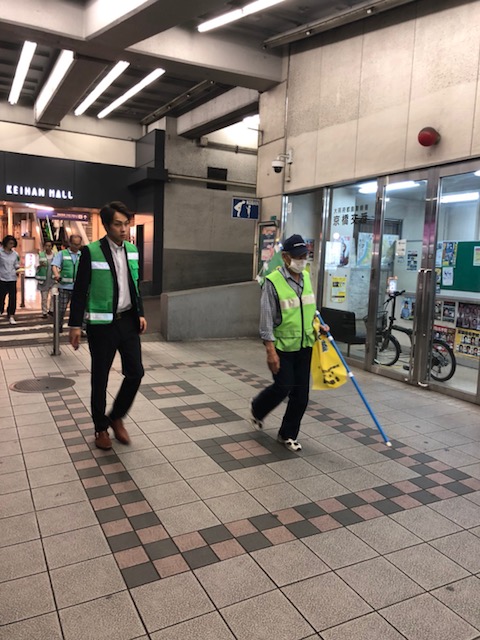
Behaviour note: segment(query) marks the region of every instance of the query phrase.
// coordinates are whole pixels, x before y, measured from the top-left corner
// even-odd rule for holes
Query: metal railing
[[[61,354],[60,347],[60,317],[59,294],[58,287],[54,285],[51,292],[52,297],[53,315],[53,350],[51,355],[56,356]]]

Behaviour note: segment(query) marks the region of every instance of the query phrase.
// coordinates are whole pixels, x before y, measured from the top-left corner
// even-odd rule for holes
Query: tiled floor
[[[190,640],[307,640],[472,640],[480,638],[480,410],[473,405],[358,371],[357,378],[394,445],[386,448],[352,385],[313,394],[301,431],[302,454],[290,453],[275,441],[283,406],[268,418],[265,432],[252,431],[247,420],[249,400],[269,379],[260,342],[248,340],[171,344],[149,340],[144,343],[145,379],[126,423],[133,440],[129,447],[116,443],[110,452],[95,450],[89,411],[89,354],[84,345],[76,354],[65,347],[61,356],[53,359],[45,347],[0,350],[0,640]],[[61,392],[22,394],[8,389],[13,382],[47,375],[73,378],[75,385]],[[121,381],[117,360],[110,379],[112,393]]]

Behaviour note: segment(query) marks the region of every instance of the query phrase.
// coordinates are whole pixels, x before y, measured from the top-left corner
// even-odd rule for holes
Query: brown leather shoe
[[[117,419],[110,419],[110,423],[115,435],[115,438],[121,443],[126,445],[130,443],[130,438],[128,433],[126,429],[123,424],[123,420],[119,418]]]
[[[99,432],[95,432],[95,444],[97,448],[104,450],[108,450],[112,448],[112,443],[107,430],[104,430]]]

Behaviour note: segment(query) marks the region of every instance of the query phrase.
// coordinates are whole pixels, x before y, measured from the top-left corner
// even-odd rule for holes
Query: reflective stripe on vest
[[[112,322],[114,317],[113,313],[114,281],[110,266],[105,257],[100,241],[95,241],[88,246],[91,257],[91,281],[87,301],[85,319],[90,324],[108,324]],[[124,243],[127,255],[127,264],[134,283],[137,294],[138,296],[138,252],[135,246],[128,242]],[[132,306],[136,307],[136,300],[132,299]]]
[[[307,271],[303,271],[303,291],[300,298],[286,280],[280,271],[275,271],[267,276],[275,288],[279,300],[282,317],[281,324],[273,329],[276,349],[286,352],[298,351],[303,347],[312,347],[315,341],[313,327],[313,323],[316,307],[310,277]]]
[[[47,276],[48,262],[45,252],[39,252],[39,265],[37,269],[36,276],[36,280],[41,283],[45,282]]]
[[[70,284],[74,283],[79,262],[81,253],[78,251],[78,257],[74,264],[71,254],[70,256],[69,250],[62,250],[62,264],[60,274],[60,284]]]

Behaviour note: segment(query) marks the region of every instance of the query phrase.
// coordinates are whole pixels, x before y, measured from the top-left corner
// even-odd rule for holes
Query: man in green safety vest
[[[139,291],[139,268],[137,248],[127,240],[132,215],[122,202],[112,202],[101,209],[100,216],[107,235],[84,248],[72,296],[69,324],[70,328],[69,341],[75,350],[80,346],[82,321],[86,322],[88,343],[91,355],[91,406],[95,432],[95,445],[101,449],[110,449],[112,445],[108,432],[110,426],[117,440],[123,444],[129,444],[130,439],[123,420],[134,400],[144,374],[142,363],[140,336],[146,329],[147,324],[144,316],[142,300]],[[121,357],[124,379],[115,399],[110,413],[106,415],[106,396],[109,373],[117,350]]]
[[[250,421],[255,429],[263,429],[265,417],[288,396],[288,403],[277,438],[289,451],[300,451],[302,446],[297,439],[301,422],[308,403],[310,382],[310,368],[312,348],[315,341],[313,322],[316,311],[315,299],[309,273],[306,269],[307,263],[307,247],[303,238],[297,233],[284,240],[282,253],[283,265],[271,273],[266,277],[261,296],[260,335],[266,348],[267,364],[273,375],[274,383],[261,392],[252,400]],[[321,330],[328,331],[328,326],[324,325]]]
[[[52,314],[52,301],[51,292],[54,282],[52,270],[52,262],[55,254],[53,252],[53,242],[47,239],[44,243],[43,250],[38,252],[38,261],[36,269],[37,290],[41,293],[41,303],[42,315],[45,319],[48,313]]]
[[[63,323],[66,310],[71,298],[78,269],[81,253],[82,241],[82,237],[76,234],[72,234],[69,239],[68,248],[58,252],[52,261],[52,271],[54,279],[58,284],[58,291],[59,319],[60,333],[63,333]]]

